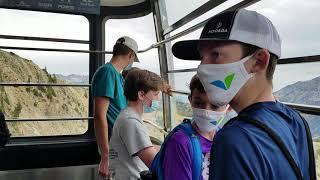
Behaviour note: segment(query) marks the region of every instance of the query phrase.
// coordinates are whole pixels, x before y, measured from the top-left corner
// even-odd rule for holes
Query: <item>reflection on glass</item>
[[[320,61],[315,63],[291,64],[279,65],[277,66],[273,82],[275,95],[279,98],[280,101],[293,103],[313,105],[320,105]]]

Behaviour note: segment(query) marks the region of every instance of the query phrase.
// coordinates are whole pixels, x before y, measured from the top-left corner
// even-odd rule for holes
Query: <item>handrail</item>
[[[56,52],[65,52],[82,53],[99,53],[108,54],[112,54],[112,51],[107,51],[97,50],[91,51],[93,50],[88,50],[70,49],[65,49],[47,48],[37,48],[25,47],[7,46],[0,46],[0,49],[4,49],[21,50],[38,51]],[[155,46],[154,44],[149,47],[145,49],[138,51],[138,53],[143,53],[148,51],[154,48],[156,48],[159,46]],[[157,44],[156,42],[155,44]]]
[[[197,68],[191,68],[189,69],[185,69],[173,70],[169,70],[168,73],[175,73],[190,72],[197,72]]]
[[[66,39],[56,38],[48,38],[40,37],[26,36],[22,36],[6,35],[0,35],[0,39],[9,39],[24,40],[41,41],[57,42],[72,43],[85,44],[89,44],[89,41],[85,40]]]
[[[282,102],[283,103],[303,113],[313,115],[320,115],[320,106],[312,105],[298,104],[296,103]]]
[[[6,119],[6,122],[28,122],[49,121],[72,121],[87,120],[91,120],[94,118],[92,117],[63,117],[59,118],[55,117],[56,118],[16,118]]]
[[[57,52],[66,52],[83,53],[97,53],[112,54],[112,52],[110,51],[103,51],[95,50],[97,51],[84,50],[68,49],[63,49],[47,48],[39,48],[23,47],[6,46],[0,46],[0,49],[6,49],[23,50],[40,51]]]
[[[174,90],[170,92],[177,94],[189,95],[191,93],[182,91]]]
[[[151,125],[152,126],[159,130],[161,130],[159,131],[165,135],[166,135],[169,133],[162,128],[153,122],[148,120],[143,120],[143,122],[144,122]]]
[[[76,87],[91,87],[91,84],[61,84],[45,83],[0,83],[0,86],[16,86],[14,87],[19,86],[58,86],[69,87],[67,86]]]
[[[296,103],[282,102],[280,102],[287,105],[296,110],[301,112],[302,113],[308,114],[311,115],[320,115],[320,106],[312,105],[300,104]],[[189,93],[184,91],[173,90],[172,92],[176,94],[189,95]]]

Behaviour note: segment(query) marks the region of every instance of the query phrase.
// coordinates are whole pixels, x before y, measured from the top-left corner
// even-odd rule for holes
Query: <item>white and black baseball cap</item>
[[[133,39],[127,36],[122,36],[124,37],[120,37],[116,42],[116,44],[122,44],[128,47],[133,51],[134,51],[134,52],[136,56],[136,60],[135,58],[134,62],[139,62],[139,60],[137,56],[138,50],[138,46],[137,42]]]
[[[224,12],[212,17],[206,24],[203,29],[201,34],[200,39],[194,40],[190,40],[182,41],[178,42],[173,45],[172,50],[174,56],[180,59],[191,60],[200,60],[200,56],[198,50],[198,46],[199,42],[204,41],[236,41],[257,46],[257,47],[264,48],[268,50],[279,58],[280,58],[281,54],[281,40],[279,35],[276,29],[270,20],[264,16],[254,11],[241,9],[234,11],[228,11]]]

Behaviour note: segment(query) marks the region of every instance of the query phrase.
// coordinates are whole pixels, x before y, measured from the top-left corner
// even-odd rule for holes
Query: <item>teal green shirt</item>
[[[122,75],[115,69],[111,63],[107,63],[98,68],[93,77],[92,82],[92,96],[95,97],[105,97],[109,98],[110,104],[109,102],[109,107],[106,115],[108,123],[108,127],[109,133],[110,134],[114,125],[114,123],[121,110],[127,107],[127,101],[124,95],[123,84],[124,81]]]

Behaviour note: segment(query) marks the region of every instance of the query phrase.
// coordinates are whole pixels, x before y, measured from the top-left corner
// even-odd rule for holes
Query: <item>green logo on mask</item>
[[[233,73],[228,75],[224,78],[224,82],[223,82],[220,80],[216,80],[210,83],[211,84],[217,87],[222,89],[227,90],[229,89],[233,81],[235,74],[236,73]]]

